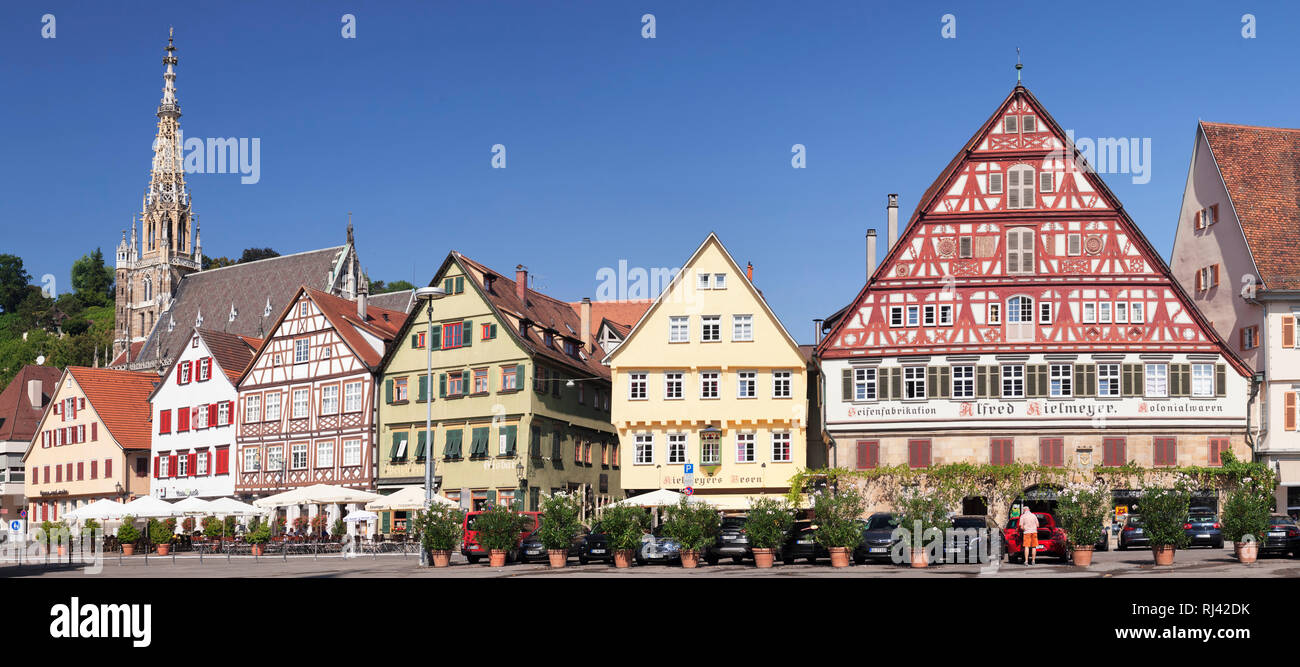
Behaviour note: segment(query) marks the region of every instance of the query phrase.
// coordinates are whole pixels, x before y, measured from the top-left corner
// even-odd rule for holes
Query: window
[[[675,400],[683,398],[683,372],[666,372],[664,375],[664,398],[667,400]]]
[[[242,472],[252,472],[256,471],[260,468],[258,459],[259,451],[256,447],[247,447],[243,450],[244,458]]]
[[[292,395],[292,418],[296,419],[308,417],[309,409],[309,402],[310,390],[305,387],[300,389],[294,389]],[[402,391],[405,398],[405,384],[403,381]]]
[[[497,325],[493,323],[486,323],[481,325],[481,340],[491,340],[496,338],[497,334]]]
[[[1161,363],[1149,363],[1145,365],[1145,388],[1144,395],[1147,397],[1164,397],[1168,396],[1168,365]]]
[[[1053,397],[1067,397],[1072,396],[1073,364],[1050,364],[1049,375],[1050,386],[1049,395]]]
[[[854,383],[852,400],[860,401],[877,399],[877,368],[858,368],[853,370],[853,379]]]
[[[1008,186],[1006,195],[1008,209],[1029,209],[1034,207],[1035,203],[1034,185],[1035,181],[1033,168],[1026,165],[1016,165],[1007,171]]]
[[[1153,463],[1157,466],[1173,466],[1177,464],[1177,451],[1176,438],[1170,437],[1155,437],[1153,440]]]
[[[791,383],[791,379],[792,375],[791,371],[773,371],[773,398],[790,398],[792,394]]]
[[[634,459],[634,464],[640,465],[653,464],[653,436],[649,434],[639,434],[635,436]]]
[[[179,384],[188,384],[191,380],[191,367],[189,362],[182,362],[177,366],[180,373],[180,377]]]
[[[442,349],[454,349],[463,346],[464,322],[456,322],[442,325],[441,332],[441,337]]]
[[[989,178],[989,194],[1003,194],[1003,175],[1000,173],[990,173]],[[969,241],[970,237],[962,237],[963,241],[967,241],[966,246],[967,254],[962,255],[962,257],[970,257],[969,250]]]
[[[720,274],[714,274],[714,289],[726,289],[726,274],[718,273]]]
[[[1008,465],[1014,462],[1014,440],[1011,438],[990,438],[990,463],[993,465]]]
[[[1096,303],[1083,303],[1083,314],[1082,321],[1085,323],[1096,323]]]
[[[1063,438],[1040,438],[1039,444],[1040,454],[1040,464],[1045,466],[1060,467],[1064,466],[1063,449]]]
[[[308,443],[296,443],[291,446],[291,465],[293,469],[303,469],[307,467],[308,463]]]
[[[706,273],[698,273],[697,285],[697,289],[702,290],[706,290],[710,289],[710,274]]]
[[[1002,396],[1006,398],[1020,398],[1024,397],[1024,381],[1025,367],[1022,365],[1004,365],[1001,367],[1002,385]]]
[[[720,439],[716,437],[708,439],[701,438],[701,463],[707,465],[714,465],[719,464],[721,460],[720,449]]]
[[[1204,291],[1212,289],[1218,286],[1219,280],[1219,265],[1215,264],[1200,269],[1197,273],[1196,284],[1197,291]]]
[[[338,402],[338,395],[339,389],[337,385],[330,385],[321,387],[321,398],[320,413],[326,415],[337,414],[339,405]]]
[[[922,321],[924,326],[934,326],[936,323],[936,305],[925,305],[923,308],[923,319]]]
[[[905,399],[922,399],[926,398],[926,367],[922,366],[906,366],[904,369],[904,381],[903,386]]]
[[[1206,363],[1192,364],[1192,384],[1191,395],[1194,397],[1211,397],[1215,395],[1214,369],[1214,365]]]
[[[702,328],[701,339],[704,342],[718,342],[721,340],[720,333],[720,323],[721,317],[718,315],[706,315],[701,317]]]
[[[1033,322],[1034,315],[1032,298],[1025,296],[1015,296],[1008,299],[1007,322],[1010,324],[1018,324],[1022,323],[1029,324]]]
[[[777,462],[788,462],[792,461],[791,445],[791,437],[789,432],[774,432],[772,435],[772,461]]]
[[[189,476],[190,474],[188,462],[189,462],[189,458],[187,454],[182,452],[176,456],[177,464],[176,476]]]
[[[900,306],[890,306],[890,327],[900,327],[904,325],[903,314],[903,308]]]
[[[1130,305],[1130,321],[1134,324],[1141,324],[1145,322],[1144,317],[1144,302],[1132,302]]]
[[[281,395],[278,391],[266,394],[265,421],[278,421],[281,417],[280,404],[281,406]]]
[[[910,439],[908,443],[909,463],[909,467],[914,468],[928,467],[932,464],[931,451],[931,441],[928,439]]]
[[[170,456],[166,455],[158,456],[158,477],[162,478],[171,477],[169,468]]]
[[[343,455],[342,466],[359,466],[361,463],[361,440],[357,439],[343,441]]]
[[[952,381],[951,390],[953,399],[969,399],[975,397],[974,365],[964,365],[962,366],[954,366],[951,370]]]
[[[689,320],[688,316],[671,316],[670,322],[669,342],[689,342]]]
[[[912,327],[918,326],[920,322],[919,317],[919,307],[914,305],[906,306],[906,322],[907,326]]]
[[[267,471],[280,471],[283,466],[283,452],[281,446],[269,446],[267,452]]]
[[[629,400],[645,400],[647,397],[647,374],[643,372],[639,373],[633,373],[629,374]]]
[[[217,425],[222,426],[231,424],[231,402],[227,401],[223,401],[217,404]]]
[[[307,301],[304,301],[299,304],[299,316],[306,317],[309,313],[309,305]]]
[[[347,383],[344,388],[345,397],[344,412],[359,412],[362,408],[362,382]]]
[[[207,476],[208,474],[209,463],[208,458],[210,454],[206,451],[197,453],[196,457],[195,474],[198,476]],[[94,465],[92,461],[92,474],[94,470]]]
[[[1018,133],[1018,116],[1014,115],[1009,115],[1004,117],[1004,132],[1009,133]]]
[[[194,429],[205,429],[209,427],[208,419],[209,415],[209,409],[207,405],[201,405],[194,409]],[[84,426],[79,427],[84,429]]]
[[[1000,303],[989,303],[987,306],[987,323],[990,325],[996,325],[1001,323],[1000,312]]]
[[[1081,234],[1077,233],[1069,233],[1067,236],[1067,255],[1072,256],[1077,256],[1082,254],[1081,238]]]
[[[309,359],[309,340],[305,338],[294,340],[294,363],[306,363]]]
[[[1258,347],[1258,326],[1249,326],[1240,329],[1240,346],[1242,350],[1250,350]]]
[[[1113,305],[1109,302],[1102,302],[1098,304],[1098,321],[1101,323],[1111,323],[1112,319],[1112,314],[1111,309]]]
[[[857,460],[856,465],[857,469],[873,469],[878,467],[879,463],[879,440],[860,440],[856,442],[857,454]]]
[[[1120,364],[1114,363],[1097,364],[1097,397],[1116,397],[1120,395],[1121,388],[1120,371]]]
[[[447,396],[459,396],[464,394],[466,389],[467,379],[463,371],[453,372],[448,374],[448,383]]]
[[[752,314],[739,314],[733,316],[733,341],[753,341],[753,335]]]
[[[938,324],[941,326],[951,326],[953,323],[953,306],[950,304],[942,304],[938,306],[939,310]]]
[[[1039,191],[1043,193],[1050,193],[1054,192],[1053,183],[1053,174],[1049,172],[1040,172],[1039,179]]]
[[[1039,324],[1050,324],[1052,320],[1052,303],[1040,301],[1039,306]]]
[[[1114,319],[1116,323],[1128,323],[1128,304],[1124,302],[1115,302],[1115,317]]]
[[[702,399],[715,399],[719,397],[719,373],[715,371],[700,372],[700,394]]]
[[[207,381],[210,377],[210,366],[211,362],[210,358],[204,358],[199,361],[199,374],[198,381]]]
[[[489,393],[488,378],[488,371],[485,367],[480,369],[474,369],[473,374],[473,393],[478,394]]]
[[[756,371],[738,371],[737,394],[737,398],[756,398]]]
[[[687,446],[685,434],[677,433],[672,433],[667,435],[668,452],[667,450],[667,464],[684,464],[686,461],[686,450]]]
[[[1200,209],[1196,214],[1195,219],[1195,229],[1202,229],[1218,222],[1218,205],[1215,204],[1208,207]]]
[[[260,395],[248,395],[245,400],[245,406],[246,410],[245,419],[246,422],[256,422],[261,421]]]
[[[754,447],[755,437],[753,433],[738,433],[736,436],[736,462],[740,463],[755,462],[755,449]]]
[[[511,365],[502,368],[502,376],[501,391],[510,391],[518,389],[519,366]]]
[[[1032,115],[1024,115],[1022,118],[1022,133],[1032,133],[1037,131],[1036,124],[1036,117]]]
[[[1007,249],[1006,272],[1010,274],[1034,274],[1034,231],[1029,229],[1013,229],[1007,233]]]

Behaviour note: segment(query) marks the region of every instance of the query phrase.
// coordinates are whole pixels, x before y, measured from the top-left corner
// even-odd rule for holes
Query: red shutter
[[[231,424],[235,423],[235,401],[227,401],[228,408],[227,413],[228,415],[227,420],[227,424]]]
[[[1286,392],[1284,395],[1284,430],[1297,430],[1297,392]]]
[[[78,399],[78,409],[85,409],[85,398],[84,397]]]
[[[92,480],[98,478],[98,460],[90,460],[90,475]]]
[[[154,478],[156,479],[160,477],[160,466],[161,456],[154,456],[154,464],[153,468],[154,472]]]
[[[1203,228],[1202,217],[1200,211],[1196,211],[1194,218],[1194,228],[1199,229]]]
[[[177,476],[178,460],[178,454],[171,454],[169,457],[169,477],[173,478]]]
[[[229,470],[229,447],[221,447],[216,450],[216,461],[215,470],[216,474],[228,474]]]
[[[1282,346],[1285,348],[1291,348],[1295,347],[1295,332],[1296,318],[1293,316],[1284,316],[1282,319]]]
[[[197,452],[192,452],[188,454],[188,461],[187,476],[192,477],[196,475],[197,465]]]
[[[208,405],[208,418],[207,423],[209,427],[213,427],[217,425],[218,409],[218,403],[212,403]]]
[[[97,422],[92,422],[90,426],[91,430],[91,441],[93,442],[97,441]]]
[[[177,408],[177,432],[185,432],[189,430],[190,426],[190,413],[189,408],[185,407]]]
[[[112,459],[105,459],[105,477],[107,478],[112,476]]]
[[[171,413],[171,409],[162,409],[159,414],[159,434],[168,434],[170,431]]]
[[[183,378],[182,370],[186,363],[185,361],[181,361],[177,363],[176,370],[176,381],[178,385],[182,383],[182,376]]]
[[[1210,206],[1213,213],[1212,217],[1214,222],[1218,222],[1219,216],[1218,209],[1219,205],[1217,203]]]

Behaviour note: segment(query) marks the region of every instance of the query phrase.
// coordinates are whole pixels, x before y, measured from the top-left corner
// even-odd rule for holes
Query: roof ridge
[[[1229,123],[1209,121],[1198,121],[1203,125],[1223,127],[1231,127],[1251,129],[1268,130],[1288,132],[1300,132],[1300,128],[1292,128],[1234,123]]]
[[[239,262],[230,265],[206,269],[186,275],[185,277],[210,274],[223,270],[239,267],[244,267],[257,264],[261,262],[265,262],[296,257],[308,254],[317,253],[328,251],[337,251],[347,246],[341,245],[303,251],[255,260],[247,262]]]

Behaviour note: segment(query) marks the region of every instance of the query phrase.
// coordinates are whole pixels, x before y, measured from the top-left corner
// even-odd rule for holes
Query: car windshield
[[[1126,523],[1131,526],[1141,526],[1142,522],[1140,517],[1136,515],[1130,515]]]
[[[1043,528],[1048,521],[1047,517],[1048,515],[1044,513],[1034,513],[1039,520],[1040,528]],[[1019,528],[1019,517],[1010,519],[1006,527],[1009,528]]]
[[[985,528],[985,521],[984,517],[955,517],[953,520],[953,527],[958,528]]]
[[[1188,520],[1191,523],[1212,523],[1216,521],[1216,517],[1213,515],[1191,515]]]
[[[746,517],[723,517],[721,524],[721,529],[726,530],[731,529],[731,530],[743,528],[746,522]]]
[[[876,514],[869,517],[866,527],[867,530],[891,529],[897,526],[898,522],[897,518],[890,514]]]
[[[1272,525],[1279,526],[1296,526],[1297,522],[1293,519],[1287,516],[1282,516],[1272,516],[1271,519]]]

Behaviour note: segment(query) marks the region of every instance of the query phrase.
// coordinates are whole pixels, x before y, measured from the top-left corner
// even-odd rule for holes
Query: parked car
[[[479,511],[471,511],[466,514],[463,524],[463,540],[461,552],[466,558],[469,563],[474,564],[484,557],[490,556],[490,551],[477,544],[477,532],[474,527],[477,516],[485,512]],[[530,537],[540,525],[541,512],[519,512],[528,519],[520,535],[520,542]],[[520,550],[517,543],[517,548],[507,551],[507,563],[516,560],[519,556]]]
[[[1270,518],[1270,527],[1264,544],[1259,549],[1259,554],[1300,555],[1300,528],[1295,519],[1283,514],[1272,514]]]
[[[533,561],[545,561],[549,559],[548,552],[539,535],[535,532],[523,538],[520,543],[518,560],[522,563]],[[588,533],[588,528],[581,526],[573,535],[568,551],[568,557],[580,556]]]
[[[1224,539],[1218,517],[1211,513],[1200,513],[1192,511],[1183,527],[1185,533],[1189,539],[1189,546],[1206,546],[1221,550],[1224,546]]]
[[[1067,560],[1069,556],[1064,531],[1056,525],[1054,518],[1050,513],[1040,512],[1034,512],[1039,521],[1038,538],[1038,545],[1035,558],[1050,557]],[[1024,556],[1022,539],[1018,525],[1018,518],[1012,518],[1003,531],[1004,543],[1010,562],[1023,562]]]
[[[829,552],[815,541],[815,525],[812,521],[801,520],[793,523],[786,542],[781,551],[781,559],[786,565],[793,564],[798,558],[804,558],[810,563],[815,563],[818,558],[829,558]]]
[[[941,558],[941,562],[960,563],[979,563],[1000,560],[1008,551],[1005,537],[995,521],[987,515],[959,515],[952,518],[951,527],[960,533],[953,532],[953,538],[945,537]]]
[[[1145,533],[1140,515],[1128,515],[1125,525],[1121,531],[1118,543],[1118,550],[1124,551],[1130,548],[1145,548],[1150,546],[1150,542]]]
[[[752,557],[752,551],[745,530],[746,516],[728,516],[721,520],[719,534],[714,543],[705,554],[705,560],[711,565],[717,564],[722,557],[730,557],[734,563],[740,564],[747,558]]]
[[[592,561],[611,561],[613,557],[613,550],[609,547],[607,534],[596,524],[585,536],[580,546],[578,553],[579,562],[584,565]]]
[[[862,564],[872,560],[891,560],[891,549],[894,543],[893,532],[898,524],[898,516],[889,512],[878,512],[869,516],[864,524],[862,539],[858,547],[853,552],[855,563]]]
[[[637,563],[643,565],[649,562],[665,563],[680,559],[680,545],[674,540],[662,535],[662,524],[651,533],[644,535],[641,547],[635,551],[635,558]]]

